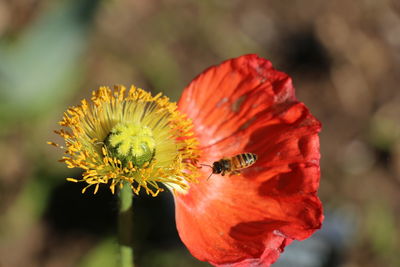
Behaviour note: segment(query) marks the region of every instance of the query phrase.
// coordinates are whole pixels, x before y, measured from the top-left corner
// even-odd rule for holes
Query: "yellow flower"
[[[158,183],[162,183],[172,190],[183,192],[187,191],[191,182],[195,182],[198,175],[195,163],[199,157],[198,143],[193,134],[191,121],[178,111],[175,103],[170,102],[168,98],[159,94],[152,97],[150,93],[132,86],[128,92],[124,86],[115,86],[113,90],[107,87],[102,87],[92,93],[91,103],[83,99],[80,106],[69,108],[60,122],[61,126],[69,128],[70,130],[61,129],[55,132],[65,139],[65,147],[51,142],[49,144],[65,149],[65,156],[60,160],[66,163],[69,168],[80,168],[84,170],[82,179],[68,178],[66,179],[73,182],[85,181],[88,185],[81,192],[85,192],[88,187],[95,185],[94,193],[96,193],[100,184],[108,184],[113,194],[117,185],[122,187],[124,183],[129,183],[133,191],[138,195],[142,187],[150,195],[155,196],[163,190]]]

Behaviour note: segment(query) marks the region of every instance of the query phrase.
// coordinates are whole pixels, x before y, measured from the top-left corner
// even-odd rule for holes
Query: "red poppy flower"
[[[191,184],[188,194],[175,193],[176,213],[176,222],[181,239],[194,256],[203,261],[207,261],[216,266],[268,266],[277,260],[284,247],[294,240],[303,240],[320,228],[323,219],[321,202],[316,194],[319,184],[320,172],[319,161],[320,157],[318,133],[321,127],[319,121],[311,115],[307,107],[296,99],[291,79],[287,74],[274,69],[269,61],[254,55],[247,55],[224,62],[220,65],[209,68],[192,81],[184,91],[178,105],[180,111],[193,120],[195,134],[200,144],[202,153],[200,163],[210,164],[222,158],[248,152],[258,154],[258,160],[253,166],[242,171],[241,175],[222,176],[214,174],[207,180],[211,170],[203,166],[200,182]]]
[[[155,197],[164,190],[161,183],[172,191],[175,198],[177,227],[182,240],[194,256],[217,266],[267,266],[276,261],[285,246],[294,240],[303,240],[320,228],[323,217],[321,204],[316,194],[319,182],[319,136],[320,124],[302,103],[296,100],[290,77],[274,69],[270,62],[255,55],[246,55],[223,63],[207,70],[195,79],[185,90],[177,106],[159,93],[155,96],[133,86],[128,90],[123,86],[116,86],[113,90],[104,86],[93,92],[91,101],[82,100],[80,105],[68,109],[59,124],[64,128],[55,132],[65,139],[65,146],[49,143],[66,151],[61,160],[70,168],[80,168],[84,170],[81,178],[66,178],[70,181],[87,183],[82,192],[93,186],[95,194],[101,184],[110,186],[111,191],[129,188],[137,195],[142,190]],[[240,175],[214,175],[208,179],[211,170],[206,167],[199,170],[197,163],[208,165],[225,157],[232,157],[246,152],[255,154],[259,157],[255,165],[244,169]],[[131,198],[131,192],[121,190],[121,201]]]

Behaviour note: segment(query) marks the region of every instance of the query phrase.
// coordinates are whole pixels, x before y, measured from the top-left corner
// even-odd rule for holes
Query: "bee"
[[[213,166],[202,164],[201,165],[207,166],[212,168],[212,172],[208,178],[207,177],[207,181],[211,176],[213,174],[220,174],[223,176],[226,174],[233,175],[231,174],[236,174],[240,173],[240,170],[247,168],[251,166],[256,162],[258,157],[256,154],[252,153],[243,153],[232,157],[220,159],[220,160],[213,163]]]

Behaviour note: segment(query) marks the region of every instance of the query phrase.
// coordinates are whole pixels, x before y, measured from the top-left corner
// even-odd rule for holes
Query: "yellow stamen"
[[[195,163],[198,157],[197,141],[193,134],[191,121],[178,111],[175,103],[171,103],[168,98],[159,94],[153,97],[150,93],[132,86],[128,92],[124,86],[116,86],[113,91],[107,87],[102,87],[92,93],[92,103],[82,99],[81,105],[69,108],[60,122],[61,126],[69,128],[69,131],[62,129],[55,132],[65,139],[65,148],[52,142],[47,142],[51,145],[65,149],[65,154],[60,161],[65,162],[68,168],[80,168],[84,170],[82,179],[67,178],[68,181],[75,182],[85,181],[88,185],[82,189],[83,194],[89,186],[95,185],[94,193],[98,192],[99,184],[109,184],[110,189],[114,194],[116,186],[122,187],[124,183],[129,183],[134,193],[138,195],[142,187],[148,195],[156,196],[164,190],[159,186],[161,182],[174,191],[187,191],[191,182],[195,182],[198,174],[198,170]]]

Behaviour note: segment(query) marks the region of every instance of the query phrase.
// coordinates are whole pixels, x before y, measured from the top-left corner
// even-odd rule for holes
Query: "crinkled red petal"
[[[258,160],[255,165],[242,171],[242,175],[221,176],[216,174],[206,181],[211,169],[203,166],[200,182],[192,185],[188,194],[177,194],[175,198],[177,227],[182,240],[194,256],[217,266],[267,266],[276,261],[285,246],[293,240],[301,240],[307,238],[316,230],[320,228],[323,217],[321,204],[316,194],[320,176],[319,161],[320,157],[318,132],[321,126],[304,105],[296,100],[290,77],[274,69],[270,62],[255,55],[246,55],[210,68],[197,77],[184,91],[178,105],[180,110],[193,120],[195,132],[202,147],[203,155],[200,163],[210,164],[224,157],[230,157],[241,153],[250,152],[258,155]]]

